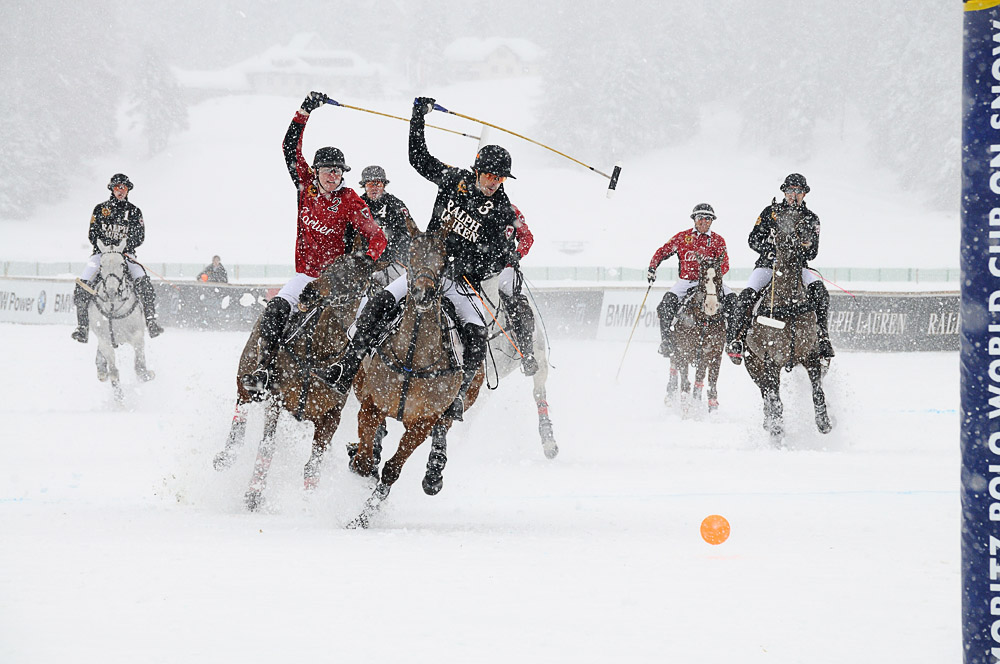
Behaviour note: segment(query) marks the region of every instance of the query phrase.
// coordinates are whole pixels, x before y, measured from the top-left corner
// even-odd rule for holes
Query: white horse
[[[139,380],[145,382],[153,379],[155,374],[146,367],[144,344],[146,328],[141,304],[136,294],[123,251],[124,240],[118,244],[109,246],[98,240],[98,247],[101,251],[101,262],[98,274],[93,281],[92,296],[89,306],[89,324],[98,341],[96,357],[97,377],[102,382],[111,381],[116,400],[121,401],[124,395],[120,386],[115,349],[126,342],[134,348],[134,369]]]
[[[487,358],[487,379],[489,378],[494,361],[498,376],[502,378],[511,374],[521,366],[521,355],[512,344],[513,334],[508,323],[509,317],[498,293],[499,276],[482,282],[482,296],[486,305],[499,322],[499,326],[487,313],[490,353],[493,360]],[[536,404],[541,441],[546,458],[552,459],[557,456],[558,450],[549,413],[545,386],[549,368],[547,355],[548,341],[546,333],[534,301],[529,295],[528,300],[536,323],[533,346],[533,354],[539,365],[538,371],[533,376],[533,396]]]

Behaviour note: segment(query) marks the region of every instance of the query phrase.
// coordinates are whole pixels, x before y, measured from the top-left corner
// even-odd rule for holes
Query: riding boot
[[[382,290],[369,300],[356,321],[356,333],[349,343],[341,359],[328,367],[313,369],[312,373],[318,378],[343,395],[349,394],[355,376],[364,358],[392,320],[398,305],[394,295],[386,290]]]
[[[487,345],[487,331],[485,327],[466,322],[459,330],[464,345],[463,360],[463,379],[458,393],[455,399],[441,416],[454,421],[463,421],[464,409],[464,404],[468,390],[486,355]]]
[[[154,338],[165,331],[156,321],[155,302],[155,294],[153,286],[148,275],[135,280],[135,290],[143,309],[147,328],[150,338]]]
[[[743,337],[749,321],[750,312],[758,295],[758,291],[748,287],[742,290],[729,307],[731,312],[727,325],[727,337],[726,352],[734,364],[739,365],[742,361],[743,349]],[[724,298],[724,307],[726,298]]]
[[[255,396],[261,396],[267,391],[271,377],[273,360],[277,350],[278,341],[288,319],[291,309],[290,302],[280,297],[274,297],[268,303],[260,319],[258,329],[260,354],[256,368],[251,372],[241,376],[241,383],[246,390]]]
[[[677,295],[672,292],[668,291],[663,297],[657,308],[657,312],[659,319],[661,342],[658,352],[665,357],[670,357],[673,350],[673,341],[671,327],[675,316],[679,307],[680,301]]]
[[[522,294],[515,296],[507,296],[501,292],[500,296],[508,315],[508,319],[516,337],[519,349],[522,355],[522,369],[525,375],[532,376],[538,371],[538,363],[533,354],[533,335],[535,324],[533,313],[526,296]]]
[[[92,298],[92,294],[77,283],[74,290],[73,299],[76,310],[76,314],[78,325],[71,335],[71,337],[81,343],[87,343],[89,334],[89,304]]]
[[[829,337],[828,325],[829,315],[829,305],[830,299],[829,294],[822,281],[814,281],[807,286],[807,294],[810,300],[814,305],[817,319],[818,337],[818,349],[821,356],[828,359],[835,356]]]

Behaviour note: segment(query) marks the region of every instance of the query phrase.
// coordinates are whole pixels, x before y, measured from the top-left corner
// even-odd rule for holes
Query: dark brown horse
[[[816,314],[801,280],[804,263],[802,238],[808,237],[801,213],[791,210],[779,215],[774,239],[776,250],[772,281],[763,291],[761,300],[747,334],[745,359],[748,372],[759,388],[763,397],[764,425],[774,444],[780,444],[784,435],[780,394],[781,368],[790,371],[797,365],[805,367],[811,383],[816,425],[820,433],[828,433],[832,428],[828,414],[822,383],[824,365],[818,347]]]
[[[698,284],[690,289],[681,304],[674,325],[674,349],[671,355],[671,366],[665,403],[672,404],[677,398],[679,389],[682,407],[686,413],[689,401],[700,402],[707,374],[708,383],[707,402],[709,413],[718,409],[717,385],[726,335],[725,320],[723,313],[723,282],[720,267],[723,257],[700,261]],[[694,366],[694,388],[692,392],[688,375],[690,366]]]
[[[322,299],[310,309],[300,304],[299,311],[292,314],[281,337],[275,358],[269,393],[265,400],[266,412],[264,435],[259,448],[252,478],[245,497],[248,510],[256,510],[260,504],[275,446],[275,431],[280,410],[286,410],[299,420],[307,420],[315,424],[312,452],[304,468],[304,484],[307,489],[315,488],[319,478],[319,466],[339,423],[346,398],[312,375],[311,370],[318,366],[326,366],[340,359],[348,342],[347,330],[354,321],[361,298],[368,286],[370,274],[362,254],[350,254],[336,258],[308,288],[315,290]],[[216,470],[228,469],[244,441],[246,425],[246,406],[252,398],[238,378],[236,411],[225,447],[213,460]],[[261,353],[258,321],[241,354],[237,377],[256,368]]]
[[[462,370],[449,337],[451,325],[442,307],[442,283],[447,265],[443,234],[432,232],[415,235],[411,243],[408,267],[408,289],[399,326],[374,351],[364,369],[355,379],[354,387],[361,403],[358,419],[359,445],[349,464],[360,475],[380,478],[362,513],[348,525],[352,528],[367,527],[371,516],[388,495],[391,487],[397,480],[404,464],[418,446],[433,432],[434,444],[424,481],[424,490],[431,495],[440,489],[444,458],[445,436],[452,421],[440,418],[457,396],[462,380]],[[384,464],[380,475],[374,450],[377,433],[388,416],[401,421],[405,430],[394,455]],[[475,401],[483,376],[482,368],[467,392],[466,409]]]

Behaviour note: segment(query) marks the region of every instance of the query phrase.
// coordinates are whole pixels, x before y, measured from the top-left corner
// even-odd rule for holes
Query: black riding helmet
[[[133,188],[133,183],[129,180],[128,176],[122,173],[116,173],[111,178],[107,186],[108,190],[112,190],[115,186],[124,184],[130,192]]]
[[[711,205],[706,203],[702,203],[695,206],[691,214],[691,218],[695,219],[699,217],[706,217],[714,220],[717,218]]]
[[[375,165],[370,165],[363,169],[360,183],[362,186],[371,181],[379,181],[389,185],[389,180],[387,179],[385,170],[381,166]]]
[[[314,170],[323,167],[339,167],[343,172],[347,172],[352,169],[346,165],[344,155],[342,151],[335,147],[322,147],[316,151],[312,165]]]
[[[486,145],[481,148],[476,156],[475,162],[471,169],[479,173],[489,173],[501,177],[516,179],[510,172],[512,162],[510,153],[504,148],[498,145]]]
[[[784,183],[780,186],[780,190],[784,192],[791,187],[799,187],[806,193],[810,192],[810,187],[808,185],[804,176],[797,173],[792,173],[785,178]]]

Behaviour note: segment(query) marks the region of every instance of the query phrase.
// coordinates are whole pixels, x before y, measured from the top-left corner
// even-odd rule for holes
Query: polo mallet
[[[621,370],[630,344],[640,319],[647,299],[652,286],[652,282],[650,282],[638,311],[636,320],[629,336],[623,356],[618,368],[615,378],[617,382]]]
[[[785,325],[785,322],[774,318],[758,315],[756,320],[763,325],[778,329],[784,329]],[[775,274],[777,271],[773,265],[772,270],[771,288],[770,301],[770,310],[773,315],[773,311],[775,288]]]
[[[152,274],[162,281],[166,283],[172,287],[179,292],[182,290],[175,284],[161,275],[147,267],[147,266],[141,263],[133,257],[129,256],[129,260],[130,260],[141,267],[147,272]]]
[[[335,100],[327,98],[326,103],[332,105],[359,111],[399,120],[409,123],[410,119],[364,108],[341,103]],[[427,124],[425,126],[435,129],[474,139],[479,141],[481,137],[433,125]]]
[[[611,175],[605,173],[572,157],[539,142],[515,132],[481,120],[462,114],[452,111],[434,102],[432,109],[466,119],[479,124],[499,130],[551,151],[611,180],[608,187],[607,197],[611,198],[615,191],[622,167],[622,163],[620,161],[616,163]],[[415,99],[414,106],[419,105]]]

